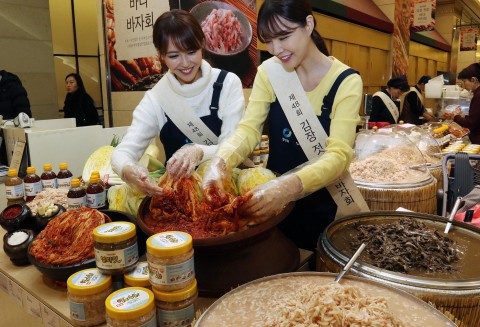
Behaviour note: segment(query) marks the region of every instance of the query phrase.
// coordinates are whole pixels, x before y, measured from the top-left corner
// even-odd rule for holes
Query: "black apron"
[[[189,139],[172,121],[167,115],[167,120],[160,132],[160,140],[162,143],[165,151],[166,161],[168,161],[176,151],[186,144],[193,143]],[[218,137],[221,133],[222,120],[218,117],[219,101],[220,94],[223,86],[223,82],[227,74],[227,71],[222,70],[213,86],[214,90],[210,107],[210,114],[200,118],[213,133]]]
[[[316,247],[317,242],[320,235],[327,226],[334,220],[337,210],[337,206],[333,199],[326,188],[323,188],[297,201],[292,211],[278,226],[281,231],[300,248],[313,251]],[[282,174],[306,162],[307,158],[297,140],[285,115],[277,99],[275,102],[270,105],[270,109],[267,121],[269,133],[269,156],[267,164],[267,168],[277,173]],[[335,95],[339,86],[345,77],[356,72],[352,69],[347,69],[339,75],[329,92],[324,99],[322,107],[321,115],[317,116],[327,135],[329,135],[331,121],[330,116]]]

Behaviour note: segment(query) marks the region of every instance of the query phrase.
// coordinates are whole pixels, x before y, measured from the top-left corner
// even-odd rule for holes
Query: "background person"
[[[372,101],[372,108],[369,121],[372,122],[387,122],[391,124],[395,124],[398,122],[400,113],[399,108],[400,104],[398,100],[403,93],[409,90],[408,82],[405,76],[391,78],[387,83],[387,87],[373,94]]]
[[[99,124],[99,119],[97,110],[95,107],[92,97],[87,93],[80,75],[75,73],[71,73],[66,76],[65,81],[67,94],[66,95],[63,108],[64,114],[64,118],[76,118],[76,127],[82,126],[86,126]]]
[[[208,62],[202,59],[205,42],[205,36],[198,21],[188,12],[181,10],[172,10],[162,14],[155,22],[153,30],[153,40],[163,65],[168,66],[168,71],[152,89],[146,92],[143,98],[134,111],[132,123],[119,145],[115,148],[111,161],[113,170],[124,180],[146,194],[151,195],[161,192],[161,188],[148,181],[148,170],[137,163],[152,140],[159,135],[164,148],[167,161],[167,171],[170,176],[177,177],[190,174],[201,161],[211,158],[217,149],[217,142],[221,142],[237,125],[244,112],[245,104],[241,80],[233,73],[223,74],[220,69],[212,68]],[[187,122],[201,120],[200,127],[204,126],[203,134],[213,133],[218,140],[207,145],[208,141],[195,144],[191,138],[199,136],[192,127],[182,123],[186,116]],[[219,82],[220,75],[224,77],[222,91],[214,94],[214,83]]]
[[[8,120],[16,118],[21,112],[26,113],[30,117],[32,117],[28,96],[26,91],[17,75],[1,69],[0,74],[0,115],[2,115],[4,120]]]
[[[343,79],[330,103],[324,100],[339,76],[350,68],[333,57],[329,57],[323,40],[315,29],[316,23],[309,0],[265,0],[258,14],[257,34],[273,57],[259,66],[245,115],[233,135],[220,145],[217,154],[205,171],[202,187],[207,200],[213,203],[224,196],[223,182],[231,170],[242,162],[252,151],[260,139],[264,124],[268,124],[269,144],[269,156],[267,168],[284,175],[252,189],[252,198],[240,208],[242,215],[250,217],[257,223],[264,221],[279,213],[289,202],[296,201],[293,211],[278,226],[298,247],[313,250],[322,231],[335,217],[337,206],[326,188],[347,170],[353,155],[352,145],[355,139],[359,108],[362,98],[362,79],[354,71]],[[311,105],[308,109],[328,136],[323,155],[309,162],[306,154],[298,142],[298,136],[293,130],[292,123],[285,113],[290,107],[282,108],[279,101],[289,97],[293,89],[288,90],[291,84],[280,78],[270,76],[272,66],[282,76],[295,72],[298,77],[299,95],[305,95]],[[288,92],[275,92],[273,84],[280,80]],[[297,110],[295,116],[304,114]]]
[[[480,144],[480,87],[480,63],[475,63],[468,66],[458,74],[458,79],[462,81],[463,87],[473,94],[469,107],[469,111],[468,115],[463,116],[460,108],[455,109],[453,116],[453,121],[457,123],[461,126],[469,129],[470,131],[469,138],[472,143],[476,144]]]
[[[423,75],[419,80],[416,85],[410,87],[410,90],[403,94],[401,104],[401,113],[398,121],[403,121],[404,123],[408,123],[418,125],[422,125],[425,121],[434,121],[436,120],[435,116],[428,112],[425,107],[424,104],[425,84],[432,78],[427,75]]]

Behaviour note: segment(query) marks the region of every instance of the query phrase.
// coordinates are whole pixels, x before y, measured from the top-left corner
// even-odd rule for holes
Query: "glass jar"
[[[149,273],[148,264],[145,260],[141,262],[139,262],[133,270],[125,274],[124,275],[124,283],[125,287],[143,287],[151,289],[152,287],[150,283],[149,277]]]
[[[171,292],[166,292],[153,288],[153,291],[155,298],[158,326],[190,326],[195,318],[196,311],[195,306],[195,302],[198,296],[197,285],[196,279],[194,279],[192,284],[187,288]]]
[[[104,274],[123,274],[134,269],[137,263],[139,258],[136,232],[136,228],[133,223],[122,221],[105,223],[97,227],[93,231],[93,235],[96,264],[97,268]]]
[[[147,251],[146,255],[149,269],[149,275],[150,283],[161,291],[173,291],[185,288],[192,284],[195,278],[194,263],[194,254],[192,238],[188,233],[176,231],[169,231],[156,234],[149,237],[146,243],[147,247]]]
[[[107,326],[112,327],[157,327],[156,318],[154,296],[152,291],[148,289],[140,287],[127,287],[114,292],[108,296],[105,302],[106,310],[106,318]]]
[[[105,300],[113,291],[111,276],[102,274],[95,268],[80,271],[70,276],[67,281],[67,287],[70,310],[70,317],[76,326],[94,326],[105,322]]]

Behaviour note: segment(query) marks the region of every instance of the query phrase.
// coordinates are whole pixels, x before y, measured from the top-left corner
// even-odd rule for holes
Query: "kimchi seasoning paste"
[[[133,223],[121,221],[104,224],[93,229],[94,248],[97,268],[104,274],[123,274],[134,269],[137,263],[139,258],[136,232],[136,228]]]
[[[194,281],[195,277],[192,238],[188,233],[177,231],[171,231],[156,234],[149,237],[146,243],[147,247],[147,251],[146,255],[149,269],[149,273],[150,283],[160,291],[173,291],[189,287]]]

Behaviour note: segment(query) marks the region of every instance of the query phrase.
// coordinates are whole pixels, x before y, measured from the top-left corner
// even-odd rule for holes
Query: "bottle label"
[[[102,193],[87,193],[87,206],[91,208],[101,208],[105,206],[106,196],[105,197],[105,192],[100,192]]]
[[[25,188],[25,192],[26,196],[34,196],[41,192],[43,189],[41,181],[37,181],[39,182],[29,183],[24,183]]]
[[[165,265],[149,262],[149,272],[150,280],[152,284],[166,285],[173,285],[185,282],[193,279],[195,275],[194,270],[194,259],[193,257],[188,260],[182,263],[174,265]]]
[[[23,198],[24,196],[24,185],[23,183],[19,185],[7,186],[5,186],[6,192],[6,198],[9,199],[14,199]]]
[[[85,206],[87,205],[87,201],[86,196],[82,196],[84,197],[74,198],[67,198],[67,200],[68,210],[77,209],[83,206]]]
[[[157,309],[158,326],[190,326],[193,321],[195,317],[195,311],[193,303],[192,304],[182,309],[178,310],[171,310]]]
[[[57,179],[55,178],[53,179],[44,179],[40,182],[42,182],[43,189],[52,188],[57,188]]]
[[[70,183],[72,178],[70,177],[66,178],[57,178],[57,182],[58,188],[70,188]]]
[[[135,244],[127,248],[116,250],[112,250],[106,251],[95,249],[96,267],[104,269],[119,269],[130,266],[138,261],[139,258],[138,253],[138,247],[136,243]]]
[[[86,321],[86,316],[85,312],[84,303],[79,303],[71,301],[70,302],[70,315],[73,320],[80,321]]]

